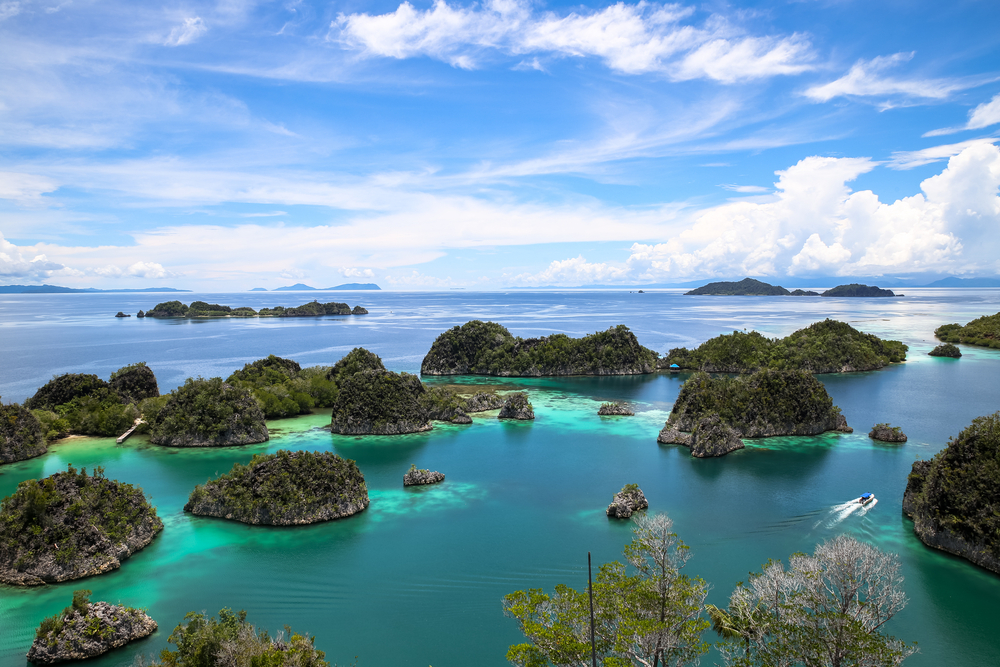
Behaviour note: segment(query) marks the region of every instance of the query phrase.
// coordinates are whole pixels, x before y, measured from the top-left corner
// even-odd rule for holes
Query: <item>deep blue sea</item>
[[[54,375],[72,371],[103,376],[130,362],[147,361],[165,393],[192,376],[226,376],[246,363],[273,353],[309,365],[330,365],[357,345],[373,350],[391,370],[415,372],[437,334],[471,319],[493,319],[522,337],[561,332],[575,337],[625,323],[645,345],[662,353],[740,328],[781,337],[827,316],[910,345],[908,361],[876,372],[819,376],[855,430],[855,434],[763,439],[721,459],[696,460],[682,447],[656,445],[656,437],[686,376],[666,374],[618,378],[459,379],[528,390],[538,415],[533,423],[505,423],[477,417],[471,426],[437,425],[428,433],[390,437],[344,437],[322,430],[329,413],[269,422],[273,440],[263,445],[196,451],[163,449],[137,437],[118,447],[113,439],[70,438],[37,459],[0,467],[0,497],[12,493],[20,481],[74,466],[104,465],[109,477],[143,486],[167,527],[154,543],[108,575],[36,589],[0,588],[0,666],[22,665],[38,622],[67,605],[75,588],[92,588],[95,598],[145,607],[161,627],[153,636],[91,662],[101,667],[129,665],[136,653],[156,653],[188,610],[247,609],[251,621],[274,632],[286,624],[313,635],[332,663],[361,665],[504,665],[506,648],[523,639],[501,608],[502,595],[522,588],[585,587],[587,551],[599,563],[617,559],[630,536],[627,522],[608,521],[603,510],[623,483],[638,482],[656,512],[668,512],[693,555],[685,571],[712,582],[709,602],[724,605],[735,584],[770,558],[783,558],[844,532],[899,554],[909,603],[887,630],[921,649],[906,665],[1000,665],[1000,644],[993,635],[1000,607],[1000,577],[920,544],[899,508],[911,462],[931,457],[975,417],[1000,410],[1000,351],[966,347],[960,360],[930,358],[934,327],[1000,312],[1000,290],[913,289],[900,299],[843,299],[775,297],[685,297],[680,290],[547,292],[126,294],[0,295],[0,393],[5,401],[22,401]],[[357,461],[369,485],[372,506],[354,518],[301,528],[256,527],[187,515],[181,509],[194,486],[255,454],[279,449],[331,450]],[[198,321],[138,319],[133,314],[174,298],[254,307],[299,305],[315,298],[366,306],[369,316]],[[411,463],[447,473],[447,481],[434,487],[403,490],[401,477]],[[902,426],[910,441],[901,445],[878,444],[866,437],[873,422]],[[863,516],[833,509],[864,491],[874,491],[880,503]],[[598,418],[600,401],[626,399],[638,409],[633,418]],[[119,309],[134,316],[116,320]]]

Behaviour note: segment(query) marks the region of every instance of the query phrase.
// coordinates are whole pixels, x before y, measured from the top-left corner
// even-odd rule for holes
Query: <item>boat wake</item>
[[[825,527],[829,529],[833,528],[853,515],[860,516],[864,516],[877,504],[878,500],[873,497],[868,503],[862,504],[858,498],[847,502],[832,506],[825,517],[820,519],[813,527],[815,529],[825,522]]]

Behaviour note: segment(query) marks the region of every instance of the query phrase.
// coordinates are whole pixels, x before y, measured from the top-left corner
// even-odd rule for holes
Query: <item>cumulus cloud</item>
[[[200,17],[189,17],[183,19],[182,23],[174,27],[164,41],[164,45],[169,46],[180,46],[192,43],[208,30],[204,22]]]
[[[574,258],[552,261],[546,269],[536,274],[524,273],[511,276],[507,275],[502,276],[506,280],[517,284],[532,285],[547,285],[551,284],[566,285],[579,285],[609,283],[616,283],[629,279],[629,268],[615,265],[610,263],[590,263],[581,255]]]
[[[339,272],[343,276],[347,278],[374,278],[376,273],[371,269],[363,269],[351,267],[342,267]]]
[[[7,278],[25,278],[33,280],[48,278],[54,272],[66,268],[61,264],[49,261],[45,254],[35,254],[29,261],[22,253],[22,249],[4,238],[0,232],[0,276]]]
[[[948,128],[943,128],[926,132],[923,137],[946,135],[966,130],[981,129],[1000,123],[1000,94],[996,94],[992,99],[977,106],[969,112],[969,117],[967,122],[963,126]]]
[[[91,273],[101,277],[110,278],[134,277],[141,278],[156,279],[176,277],[176,274],[165,269],[160,263],[140,261],[123,268],[113,264],[110,264],[92,269]]]
[[[422,56],[438,59],[460,68],[472,69],[493,52],[514,56],[549,54],[559,57],[594,57],[611,69],[628,74],[660,72],[676,80],[710,79],[725,83],[798,73],[811,69],[812,51],[809,41],[802,35],[779,36],[751,36],[717,15],[700,25],[685,22],[695,11],[677,4],[619,3],[600,9],[559,15],[553,12],[538,13],[524,0],[491,0],[479,6],[450,5],[444,0],[437,0],[431,8],[421,11],[404,1],[394,12],[378,15],[363,13],[340,15],[332,25],[331,38],[365,55],[402,59]],[[519,63],[518,68],[541,68],[537,58]]]
[[[915,53],[910,52],[877,57],[870,60],[860,60],[843,76],[829,83],[810,87],[804,93],[806,97],[818,102],[826,102],[837,97],[884,97],[897,96],[932,99],[944,99],[953,92],[979,84],[977,82],[948,79],[895,78],[883,75],[884,72],[912,59]]]

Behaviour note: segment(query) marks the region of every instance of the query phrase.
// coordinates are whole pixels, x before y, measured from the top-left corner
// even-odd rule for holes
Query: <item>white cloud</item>
[[[339,270],[341,275],[348,278],[374,278],[376,273],[371,269],[363,269],[351,267],[343,267]]]
[[[111,264],[94,268],[89,272],[101,277],[110,278],[135,277],[153,279],[170,278],[177,277],[179,275],[167,270],[160,263],[139,261],[132,264],[123,269],[117,265]]]
[[[65,268],[62,264],[49,261],[44,254],[35,254],[32,259],[27,260],[22,253],[22,249],[4,238],[0,232],[0,276],[6,279],[14,278],[43,279],[51,276],[53,272]]]
[[[183,19],[183,22],[173,28],[163,43],[167,46],[178,46],[190,44],[207,31],[207,27],[204,22],[200,17],[189,17]]]
[[[954,91],[978,85],[983,82],[948,79],[899,79],[881,75],[882,73],[912,59],[915,54],[911,52],[877,57],[870,60],[859,60],[844,77],[825,84],[809,87],[804,94],[814,101],[825,102],[840,96],[859,97],[882,97],[899,96],[932,99],[944,99]]]
[[[984,144],[989,145],[996,141],[996,137],[988,138],[974,139],[952,144],[940,145],[914,151],[901,151],[893,152],[891,158],[887,164],[892,169],[905,170],[944,160],[959,154],[967,148]]]
[[[8,1],[4,2],[0,2],[0,21],[2,21],[17,15],[21,12],[21,3],[16,1]]]
[[[16,201],[22,204],[36,203],[41,199],[41,195],[55,190],[59,187],[55,182],[47,178],[31,174],[12,172],[0,172],[0,199],[7,199]]]
[[[575,12],[562,16],[553,12],[535,13],[530,3],[522,0],[494,0],[467,7],[449,5],[445,0],[437,0],[431,8],[421,11],[404,1],[392,14],[341,14],[332,25],[331,38],[366,55],[401,59],[422,56],[438,59],[460,68],[472,69],[493,52],[514,56],[543,53],[563,57],[595,57],[613,70],[630,74],[657,72],[679,81],[705,78],[727,83],[796,73],[811,69],[813,56],[809,41],[801,34],[782,37],[748,35],[719,16],[712,16],[702,27],[684,23],[694,12],[694,8],[643,2],[635,4],[618,3],[598,10]],[[540,67],[537,59],[522,61],[515,68]]]
[[[589,263],[582,255],[569,259],[552,261],[546,269],[536,274],[524,273],[512,276],[504,275],[503,279],[514,284],[539,286],[544,285],[580,285],[610,283],[616,283],[629,279],[629,268],[607,263]]]
[[[929,131],[922,136],[926,137],[946,135],[965,130],[982,129],[1000,123],[1000,94],[996,94],[992,99],[977,106],[969,112],[969,118],[966,124],[962,126],[950,128],[945,128]]]
[[[724,184],[720,186],[720,187],[733,192],[748,194],[756,194],[769,192],[772,190],[766,187],[750,185]]]

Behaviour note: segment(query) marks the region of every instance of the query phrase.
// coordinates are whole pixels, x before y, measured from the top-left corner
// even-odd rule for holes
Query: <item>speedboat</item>
[[[876,500],[874,495],[871,493],[863,493],[857,500],[860,504],[864,506]]]

